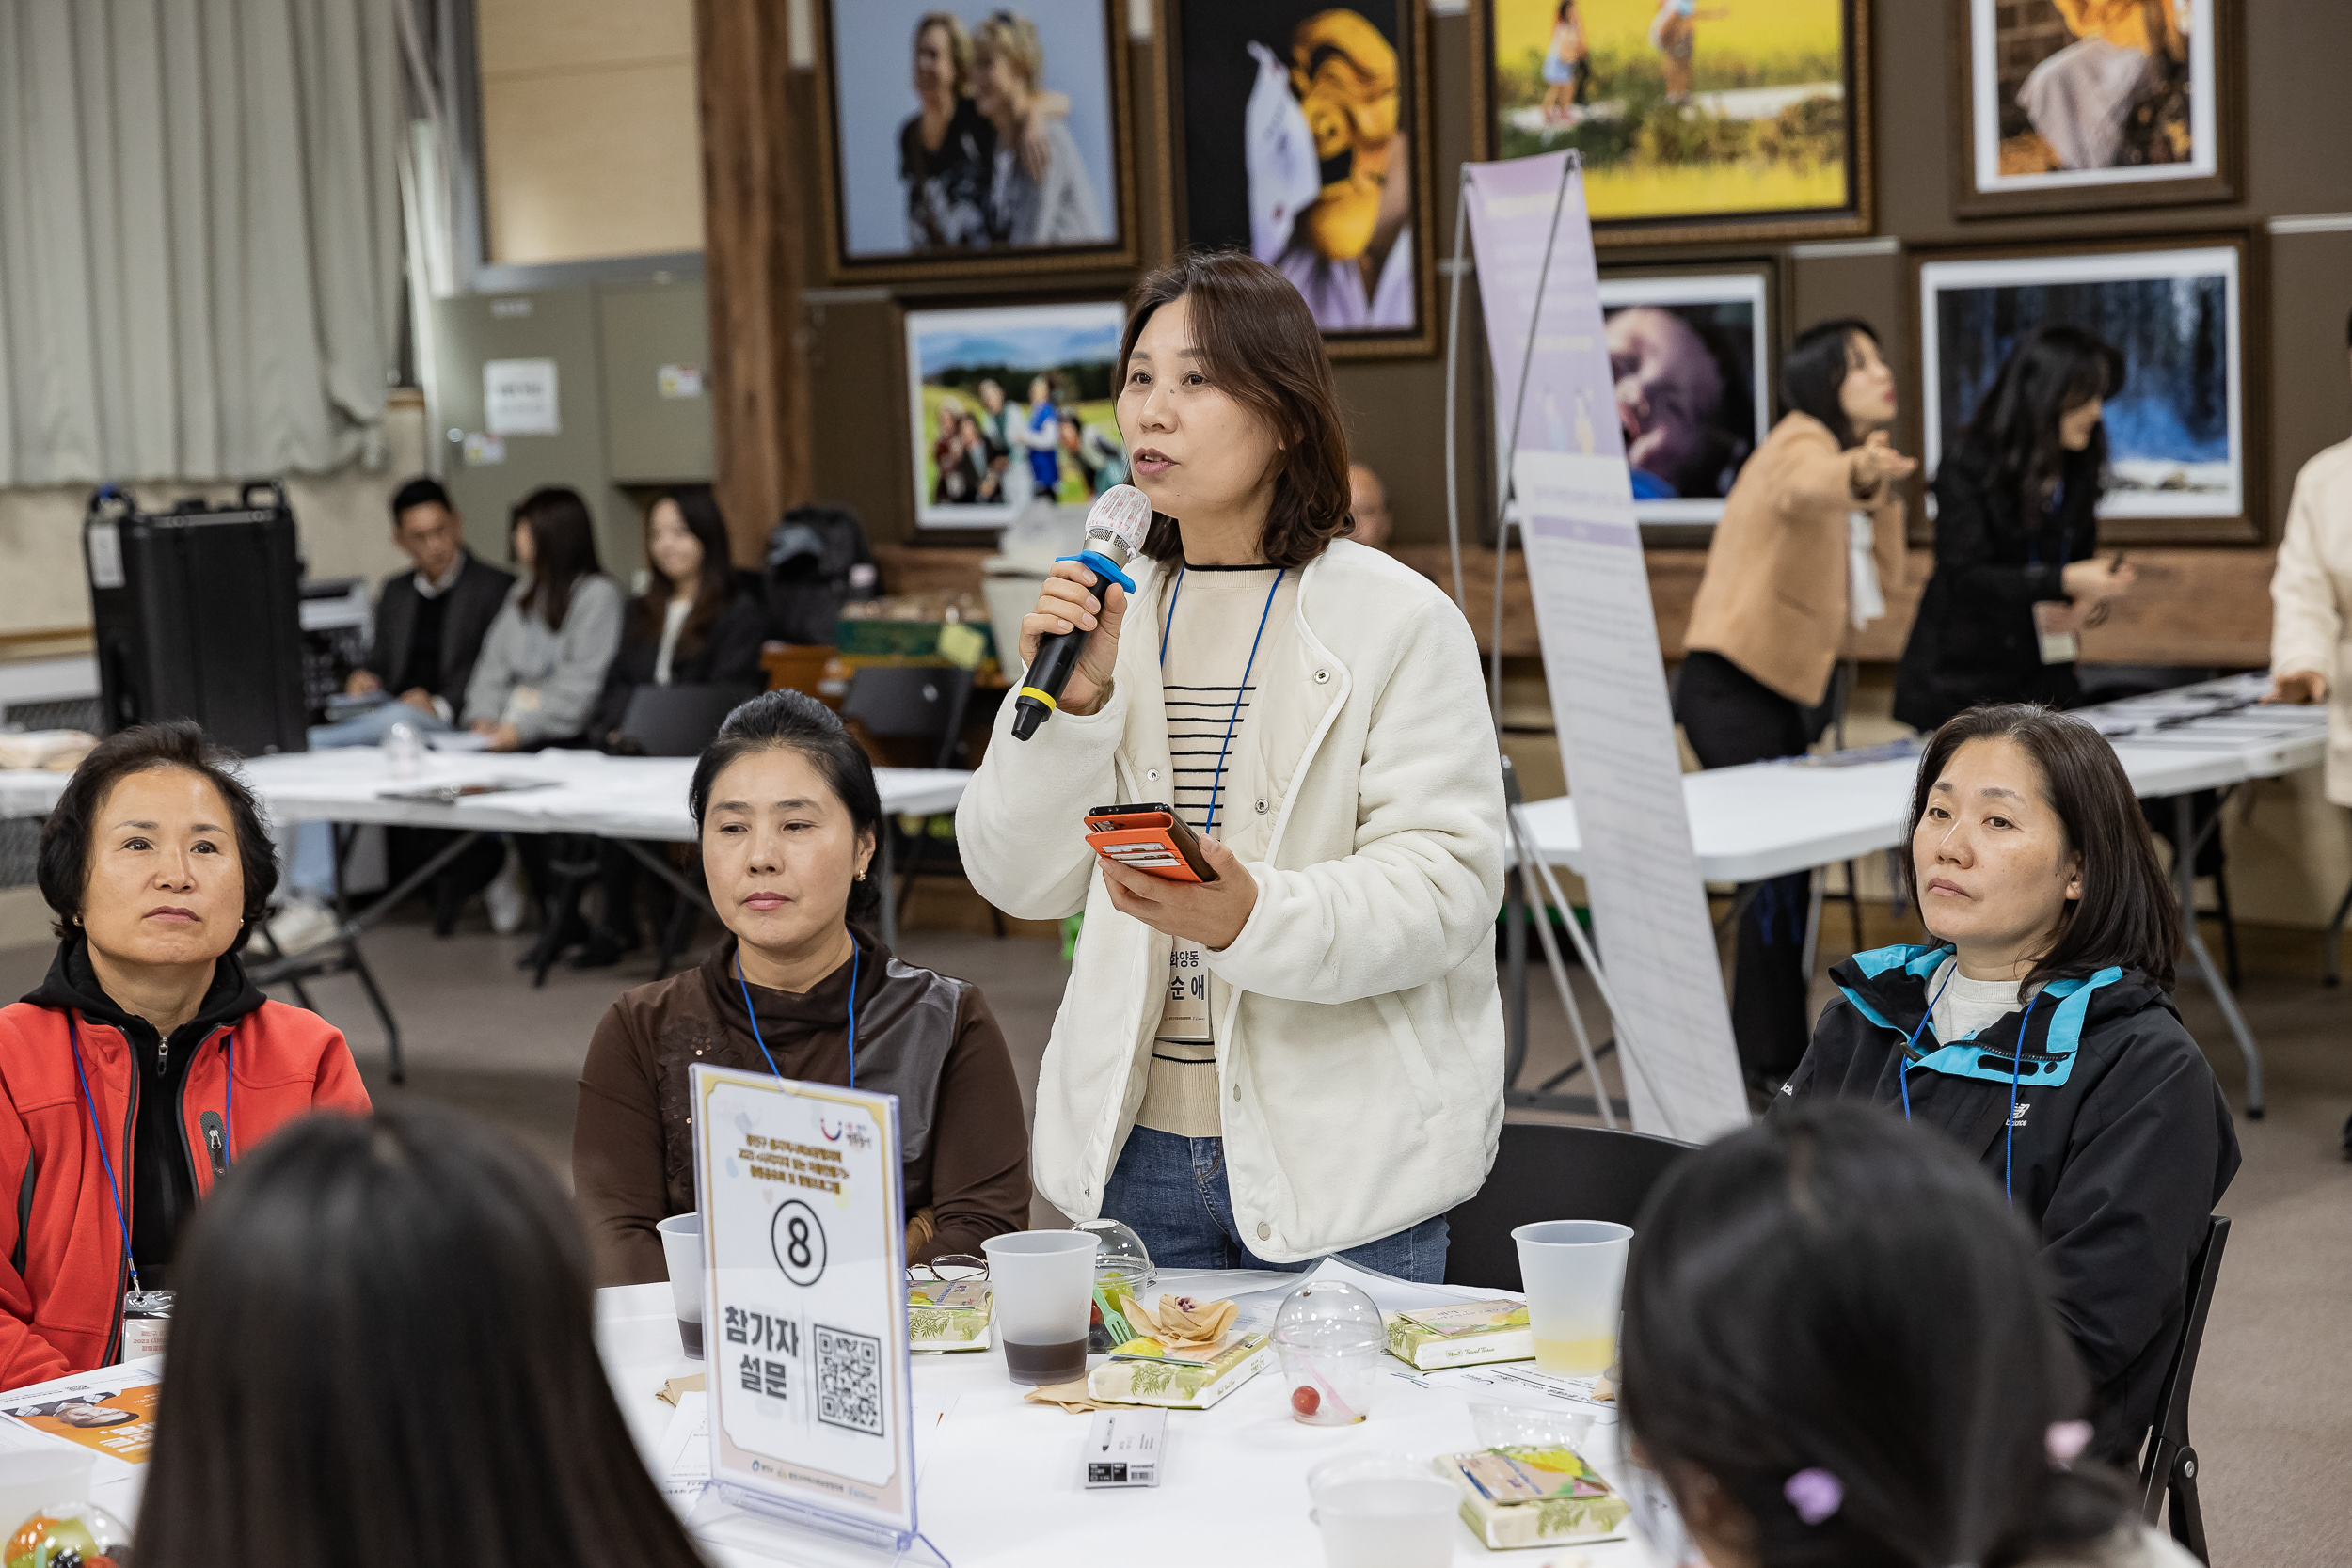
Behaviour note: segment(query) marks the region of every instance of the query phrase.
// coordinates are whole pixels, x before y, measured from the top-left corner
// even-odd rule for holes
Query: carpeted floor
[[[2238,1124],[2246,1165],[2221,1207],[2234,1223],[2200,1368],[2192,1431],[2203,1459],[2200,1480],[2215,1562],[2225,1568],[2334,1563],[2347,1558],[2339,1464],[2352,1454],[2352,1165],[2337,1150],[2337,1134],[2352,1106],[2352,991],[2319,987],[2317,940],[2305,934],[2249,929],[2241,933],[2249,973],[2240,999],[2265,1052],[2269,1117]],[[344,1028],[375,1092],[417,1094],[461,1105],[505,1126],[567,1180],[576,1069],[597,1018],[617,991],[651,978],[651,959],[641,956],[616,970],[578,974],[559,967],[540,991],[512,967],[527,939],[495,937],[477,927],[437,942],[423,925],[396,920],[370,941],[369,953],[402,1024],[409,1072],[405,1091],[386,1082],[384,1035],[352,980],[329,980],[313,989],[316,1006]],[[1067,973],[1050,941],[916,931],[901,946],[910,960],[978,980],[1008,1037],[1027,1097]],[[1534,1084],[1574,1056],[1561,1009],[1539,966],[1530,994],[1534,1046],[1521,1081]],[[2242,1103],[2242,1068],[2203,987],[2185,980],[2179,1005],[2235,1103]],[[15,997],[37,983],[50,958],[47,948],[0,949],[0,997]],[[1874,909],[1867,941],[1892,940],[1901,933]],[[1605,1017],[1577,976],[1588,1020]],[[1843,915],[1827,923],[1823,941],[1845,929]]]

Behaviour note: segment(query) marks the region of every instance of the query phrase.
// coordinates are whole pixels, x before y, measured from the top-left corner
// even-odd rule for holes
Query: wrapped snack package
[[[1630,1507],[1578,1455],[1567,1448],[1528,1445],[1497,1448],[1439,1457],[1432,1464],[1462,1492],[1461,1518],[1489,1549],[1561,1544],[1601,1540],[1616,1534]]]

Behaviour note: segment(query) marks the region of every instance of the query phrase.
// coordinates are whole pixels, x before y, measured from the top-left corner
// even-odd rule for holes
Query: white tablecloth
[[[1710,882],[1755,881],[1895,847],[1904,837],[1916,758],[1838,766],[1786,760],[1683,775],[1686,807],[1702,879]],[[2321,762],[2327,745],[2327,711],[2324,705],[2252,707],[2161,727],[2165,721],[2229,702],[2252,699],[2267,689],[2268,676],[2258,672],[2083,709],[2077,715],[2106,732],[2137,794],[2156,799],[2285,774]],[[1544,860],[1581,870],[1582,846],[1572,800],[1564,797],[1530,803],[1524,813]]]
[[[523,754],[428,752],[420,777],[395,781],[386,770],[383,751],[361,747],[252,758],[243,765],[245,776],[276,822],[314,820],[520,832],[573,832],[655,841],[692,842],[696,834],[685,802],[695,759],[607,757],[595,752],[553,751]],[[926,814],[952,811],[971,775],[958,770],[879,768],[875,772],[883,808],[888,813]],[[69,775],[41,771],[0,771],[0,816],[41,816],[53,807]],[[386,798],[385,791],[414,792],[451,783],[508,779],[550,784],[546,787],[469,798],[451,804]]]

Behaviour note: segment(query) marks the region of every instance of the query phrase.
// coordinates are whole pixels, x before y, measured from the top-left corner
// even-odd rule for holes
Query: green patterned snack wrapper
[[[1577,1453],[1560,1446],[1511,1446],[1439,1457],[1433,1467],[1454,1482],[1464,1496],[1459,1515],[1487,1547],[1499,1549],[1595,1541],[1616,1535],[1630,1508]]]
[[[1534,1357],[1534,1344],[1526,1304],[1506,1298],[1490,1300],[1383,1314],[1387,1348],[1393,1356],[1424,1370]]]
[[[1088,1392],[1096,1401],[1181,1408],[1208,1409],[1274,1362],[1269,1337],[1262,1332],[1241,1336],[1206,1364],[1154,1358],[1116,1357],[1089,1371]]]
[[[910,1349],[916,1352],[952,1352],[984,1350],[990,1347],[993,1294],[986,1283],[963,1280],[949,1282],[926,1280],[908,1284],[909,1330]]]

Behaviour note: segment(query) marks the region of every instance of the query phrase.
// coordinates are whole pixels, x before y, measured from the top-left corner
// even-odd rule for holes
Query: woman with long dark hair
[[[894,1093],[899,1098],[909,1260],[978,1252],[987,1238],[1026,1227],[1030,1191],[1023,1103],[1006,1045],[977,987],[898,960],[871,931],[879,892],[870,879],[882,816],[870,760],[828,707],[788,689],[760,694],[733,712],[699,762],[689,793],[713,903],[730,934],[697,969],[626,992],[598,1023],[581,1073],[573,1153],[574,1184],[606,1284],[666,1278],[657,1223],[695,1210],[690,1069],[705,1064]]]
[[[683,1528],[641,1462],[598,1358],[587,1247],[557,1185],[509,1140],[453,1112],[413,1100],[364,1118],[315,1117],[290,1129],[238,1167],[195,1227],[181,1274],[152,1459],[135,1534],[141,1568],[700,1568]]]
[[[1067,1215],[1124,1220],[1163,1267],[1300,1268],[1334,1251],[1406,1278],[1442,1278],[1448,1211],[1483,1184],[1502,1121],[1502,1030],[1491,930],[1502,886],[1502,786],[1472,636],[1459,608],[1422,576],[1350,539],[1348,444],[1317,322],[1279,271],[1231,252],[1189,254],[1141,280],[1131,297],[1117,414],[1134,481],[1154,508],[1130,592],[1073,562],[1057,562],[1019,634],[1025,664],[1044,636],[1082,629],[1088,639],[1053,719],[1027,739],[1014,738],[1009,703],[956,819],[965,867],[984,897],[1025,918],[1087,915],[1037,1092],[1039,1188]],[[1216,881],[1168,882],[1092,851],[1085,819],[1099,805],[1157,802],[1197,830]]]
[[[760,654],[766,632],[766,611],[754,579],[733,568],[723,515],[708,484],[689,484],[666,491],[648,508],[645,547],[650,567],[645,589],[632,601],[618,651],[610,667],[591,733],[600,746],[628,752],[632,741],[623,729],[632,700],[644,687],[710,686],[737,689],[733,696],[748,696],[762,687]],[[635,906],[641,863],[619,843],[606,841],[600,851],[601,912],[582,949],[570,959],[573,969],[610,967],[642,943]]]
[[[467,693],[466,719],[469,728],[488,737],[491,751],[518,751],[578,738],[586,730],[621,638],[624,604],[620,589],[601,572],[591,514],[580,494],[564,486],[535,489],[514,508],[511,536],[514,557],[525,570],[486,635]]]
[[[1896,381],[1868,324],[1851,318],[1819,323],[1800,335],[1783,360],[1782,395],[1787,412],[1740,472],[1713,534],[1675,689],[1676,715],[1703,768],[1725,768],[1804,752],[1831,721],[1837,654],[1851,631],[1885,613],[1884,590],[1902,582],[1905,506],[1898,485],[1916,466],[1894,449],[1888,432],[1898,413]],[[1774,878],[1756,890],[1740,927],[1732,1018],[1743,1068],[1761,1088],[1786,1077],[1805,1050],[1809,981],[1803,960],[1810,874]]]
[[[2104,618],[2106,602],[2128,592],[2137,574],[2122,560],[2097,561],[2097,504],[2105,489],[2107,443],[2102,419],[2105,401],[2122,388],[2125,361],[2117,350],[2084,329],[2063,325],[2039,327],[2013,349],[1935,477],[1935,561],[1898,674],[1894,717],[1924,733],[1967,706],[1982,703],[2038,702],[2063,708],[2078,705],[2082,693],[2074,667],[2079,631]]]
[[[2185,1306],[2185,1277],[2212,1212],[2240,1164],[2229,1106],[2170,1000],[2180,914],[2128,782],[2107,741],[2088,724],[2038,705],[1973,708],[1942,725],[1920,760],[1911,812],[1909,893],[1931,941],[1858,954],[1831,972],[1841,994],[1823,1009],[1809,1053],[1775,1103],[1776,1111],[1821,1095],[1868,1100],[1947,1134],[1986,1167],[2016,1213],[2038,1230],[2054,1299],[2095,1386],[2095,1456],[2126,1462],[2146,1434]]]
[[[1716,1568],[2190,1568],[2196,1560],[2142,1523],[2116,1478],[2076,1460],[2085,1441],[2085,1386],[2035,1259],[2032,1237],[1958,1152],[1872,1110],[1810,1104],[1724,1138],[1677,1164],[1654,1191],[1637,1227],[1625,1280],[1620,1403],[1636,1517],[1664,1562],[1688,1562],[1692,1545]]]

